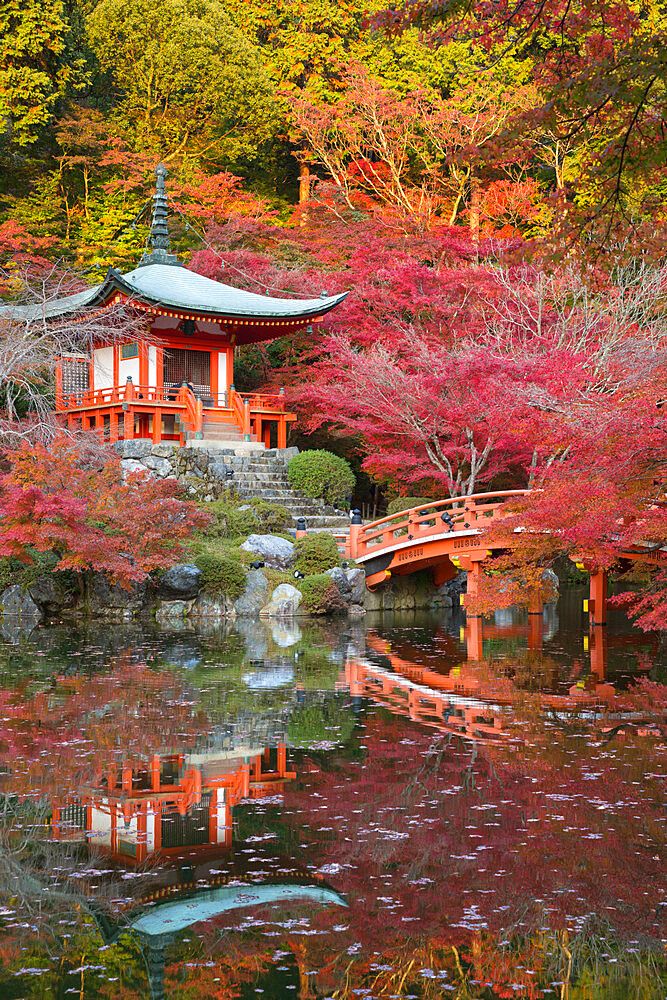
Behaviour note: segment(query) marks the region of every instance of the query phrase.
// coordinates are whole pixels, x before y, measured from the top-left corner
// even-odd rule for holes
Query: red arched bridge
[[[484,561],[494,554],[485,536],[485,529],[495,520],[504,517],[509,500],[529,494],[529,489],[482,493],[436,501],[393,514],[366,524],[351,522],[349,534],[336,534],[340,552],[357,562],[365,570],[367,587],[376,589],[393,576],[407,575],[423,569],[432,570],[435,585],[439,586],[451,579],[462,569],[468,572],[467,597],[477,596]],[[590,597],[585,606],[595,624],[606,624],[607,586],[607,573],[579,562],[578,567],[590,573]],[[661,563],[667,560],[667,547],[651,551],[640,545],[632,551],[619,552],[619,559],[639,559],[651,563]],[[537,596],[528,611],[541,614],[543,604]]]

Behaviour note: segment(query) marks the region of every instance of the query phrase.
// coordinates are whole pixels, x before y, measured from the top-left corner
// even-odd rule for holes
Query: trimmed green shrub
[[[341,613],[347,610],[347,605],[334,581],[324,573],[305,577],[303,580],[296,581],[303,596],[302,608],[311,615]]]
[[[280,532],[291,527],[293,523],[291,514],[288,509],[280,504],[264,500],[258,497],[250,499],[250,503],[252,507],[258,523],[260,533],[273,533]]]
[[[296,561],[295,568],[306,575],[320,574],[331,568],[340,565],[340,559],[335,539],[328,532],[318,532],[308,534],[296,540]]]
[[[390,501],[387,507],[387,514],[390,515],[404,511],[414,507],[420,506],[434,502],[432,498],[427,498],[416,496],[408,496],[406,497],[397,497]]]
[[[237,598],[244,592],[246,584],[246,575],[240,562],[236,559],[215,555],[209,552],[200,552],[195,559],[195,563],[202,572],[202,582],[204,590],[212,596],[223,594],[233,599]]]
[[[290,461],[288,469],[288,478],[291,487],[309,497],[322,499],[331,505],[340,506],[353,493],[356,481],[353,471],[345,459],[324,450],[308,450],[298,454]]]

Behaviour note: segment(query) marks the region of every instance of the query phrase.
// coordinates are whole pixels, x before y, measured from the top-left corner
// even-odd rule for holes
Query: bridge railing
[[[353,559],[375,553],[382,549],[393,547],[400,538],[419,539],[454,531],[478,530],[486,525],[509,499],[528,494],[530,490],[513,490],[482,493],[436,501],[390,515],[361,527],[355,532],[352,525],[348,553]]]

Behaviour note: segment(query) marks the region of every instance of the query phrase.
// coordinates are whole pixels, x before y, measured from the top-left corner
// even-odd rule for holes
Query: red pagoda
[[[146,338],[119,344],[116,338],[95,344],[90,357],[63,357],[56,371],[56,409],[68,426],[96,431],[107,441],[149,437],[155,444],[165,439],[183,444],[188,440],[210,438],[219,441],[254,441],[269,447],[286,448],[288,424],[297,417],[286,411],[282,392],[271,395],[238,393],[234,386],[234,348],[240,346],[291,334],[323,319],[348,293],[306,300],[271,297],[237,289],[185,269],[171,252],[167,222],[166,169],[161,163],[156,169],[157,180],[149,248],[136,268],[125,275],[110,267],[102,284],[47,304],[45,318],[88,315],[122,305],[147,316]]]

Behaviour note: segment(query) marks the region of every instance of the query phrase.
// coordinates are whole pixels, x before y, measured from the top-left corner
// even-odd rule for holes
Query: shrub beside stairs
[[[347,512],[326,504],[321,500],[307,497],[290,488],[287,471],[288,460],[296,450],[288,449],[283,453],[272,449],[245,456],[242,465],[232,464],[233,476],[228,482],[244,500],[257,497],[270,502],[280,504],[289,510],[293,517],[295,527],[298,517],[305,517],[307,531],[342,531],[349,527],[349,516]]]

